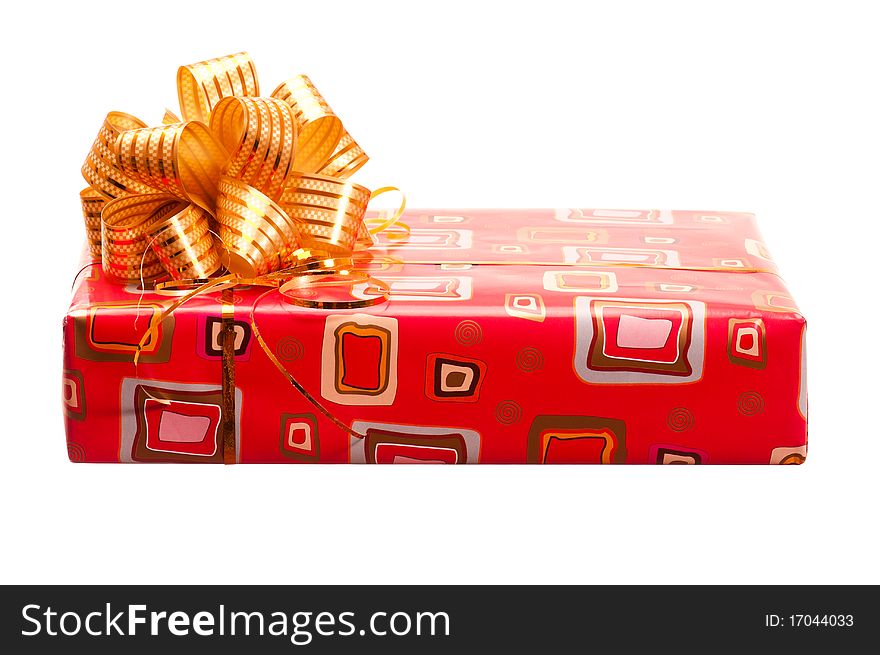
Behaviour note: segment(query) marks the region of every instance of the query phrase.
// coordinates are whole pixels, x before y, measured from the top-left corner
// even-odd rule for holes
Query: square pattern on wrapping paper
[[[289,458],[306,462],[317,462],[320,457],[320,445],[318,433],[317,420],[314,414],[307,413],[297,414],[284,413],[281,417],[280,442],[280,448],[283,455]]]
[[[622,420],[611,418],[588,416],[552,415],[540,415],[535,417],[529,429],[527,447],[527,462],[539,464],[597,464],[624,463],[626,459],[625,424]]]
[[[543,273],[543,286],[545,290],[550,291],[577,293],[615,293],[618,289],[617,275],[612,271],[549,270]]]
[[[109,302],[95,302],[85,311],[73,314],[76,357],[92,361],[105,362],[131,362],[144,335],[150,334],[140,349],[140,363],[165,363],[170,359],[175,320],[171,315],[160,321],[163,307],[157,303]]]
[[[634,265],[675,267],[680,266],[680,258],[678,252],[673,250],[656,249],[594,247],[572,245],[562,246],[563,256],[563,261],[570,264],[613,265]]]
[[[546,317],[546,307],[541,295],[537,294],[523,293],[505,294],[505,311],[509,316],[538,322],[543,322]]]
[[[705,303],[693,301],[663,301],[640,299],[607,299],[579,296],[575,301],[576,343],[573,368],[584,382],[611,384],[676,384],[696,381],[702,378],[705,350]]]
[[[465,276],[395,276],[382,274],[380,279],[386,288],[383,289],[372,283],[361,283],[352,287],[352,294],[355,298],[364,299],[371,299],[379,296],[386,295],[395,301],[449,302],[450,301],[466,301],[471,299],[473,294],[473,282],[471,277]]]
[[[398,323],[396,318],[363,314],[345,314],[326,316],[322,347],[321,393],[326,400],[345,405],[391,405],[396,395],[398,380]]]
[[[807,453],[807,447],[805,445],[793,447],[777,447],[772,450],[769,462],[770,464],[787,465],[796,465],[804,463]]]
[[[615,210],[593,209],[556,209],[555,218],[559,222],[610,225],[660,226],[674,223],[672,212],[667,210]]]
[[[728,341],[727,350],[729,359],[732,363],[756,369],[762,369],[766,367],[767,357],[766,330],[762,319],[741,319],[731,318],[728,322]]]
[[[443,402],[478,402],[480,390],[485,378],[487,367],[485,363],[480,360],[468,358],[462,356],[443,353],[433,353],[428,355],[426,366],[425,391],[426,396],[432,400]]]
[[[67,369],[63,371],[62,386],[62,399],[66,415],[71,419],[82,420],[86,419],[86,402],[83,373],[76,370]]]
[[[122,417],[120,439],[120,462],[160,462],[223,463],[222,431],[220,427],[222,418],[222,391],[219,385],[194,384],[127,378],[122,380],[121,399]],[[235,389],[236,414],[234,420],[237,462],[239,453],[241,390]]]
[[[655,444],[650,448],[649,455],[649,463],[664,465],[695,465],[707,463],[708,455],[703,451],[677,445],[661,444]]]
[[[352,425],[353,430],[366,435],[365,439],[351,435],[350,444],[350,463],[368,463],[391,464],[412,463],[431,464],[460,464],[475,463],[479,462],[480,444],[480,435],[474,430],[451,427],[424,426],[356,421]]]
[[[394,251],[413,250],[466,250],[473,247],[473,231],[465,229],[439,229],[413,228],[406,241],[395,240],[389,233],[381,232],[374,236],[379,247],[393,247]]]
[[[544,225],[519,228],[517,232],[517,240],[524,243],[559,244],[573,244],[584,245],[608,243],[610,237],[607,231],[603,229],[593,229],[576,226],[561,226]]]
[[[223,332],[223,320],[221,316],[209,315],[199,317],[197,349],[199,356],[208,359],[222,359],[223,353],[223,348],[220,337]],[[249,360],[252,339],[252,329],[249,322],[245,320],[233,320],[232,324],[234,335],[234,353],[237,360]]]

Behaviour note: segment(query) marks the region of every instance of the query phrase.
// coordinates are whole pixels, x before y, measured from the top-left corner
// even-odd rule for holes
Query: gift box
[[[367,212],[371,199],[396,188],[368,189],[349,180],[369,159],[307,75],[295,75],[264,96],[250,55],[238,53],[179,67],[177,81],[181,119],[168,110],[160,127],[123,112],[108,113],[81,169],[88,186],[81,195],[90,258],[76,278],[74,300],[65,322],[64,400],[69,454],[73,461],[229,463],[801,463],[806,454],[805,326],[748,214],[690,211],[524,210],[410,210],[376,214]]]
[[[63,396],[69,457],[76,462],[287,463],[505,463],[800,464],[806,457],[805,323],[771,259],[750,214],[706,211],[510,210],[409,210],[401,217],[409,236],[380,231],[372,247],[359,251],[352,267],[367,273],[344,289],[355,303],[304,306],[281,293],[245,283],[193,295],[189,288],[110,279],[95,258],[77,275],[73,301],[64,322]]]

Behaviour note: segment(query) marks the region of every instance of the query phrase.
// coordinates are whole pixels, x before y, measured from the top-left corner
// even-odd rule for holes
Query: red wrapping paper
[[[370,273],[391,287],[391,301],[360,310],[324,310],[296,307],[274,293],[260,302],[256,315],[261,334],[280,361],[329,413],[363,437],[341,430],[289,384],[257,345],[249,319],[250,308],[264,289],[236,287],[232,300],[236,334],[234,444],[222,440],[222,294],[208,293],[190,300],[166,319],[134,365],[135,348],[149,325],[181,291],[156,292],[106,279],[98,265],[87,266],[77,277],[72,305],[64,321],[63,393],[69,458],[78,462],[224,462],[257,463],[542,463],[774,464],[803,462],[806,454],[805,322],[777,272],[750,214],[694,211],[546,210],[446,210],[411,210],[401,219],[412,227],[410,239],[401,243],[379,234]],[[366,298],[379,291],[365,284],[354,287],[354,295]]]

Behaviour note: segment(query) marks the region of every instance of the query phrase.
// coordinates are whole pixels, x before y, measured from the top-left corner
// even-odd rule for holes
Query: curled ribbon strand
[[[270,290],[257,297],[250,311],[250,324],[258,344],[269,360],[276,368],[301,395],[323,415],[341,430],[358,438],[366,438],[366,435],[353,429],[324,407],[322,403],[309,392],[279,360],[266,343],[258,327],[255,315],[257,307],[261,301],[274,291]]]
[[[410,236],[411,230],[410,226],[399,221],[406,209],[406,197],[397,187],[387,186],[372,191],[371,200],[385,193],[396,192],[400,194],[401,200],[399,207],[388,216],[386,217],[379,216],[374,218],[366,218],[364,222],[368,232],[370,244],[372,244],[372,236],[382,232],[389,231],[387,237],[391,240],[402,240],[406,239]]]

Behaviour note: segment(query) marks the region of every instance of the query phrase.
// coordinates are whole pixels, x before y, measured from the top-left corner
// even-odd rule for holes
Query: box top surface
[[[701,301],[712,307],[748,308],[757,313],[797,314],[797,307],[783,283],[763,241],[752,214],[710,211],[565,209],[411,209],[400,219],[412,229],[408,239],[401,241],[388,232],[377,235],[375,246],[361,255],[363,266],[391,287],[391,300],[382,311],[428,314],[465,311],[467,305],[488,307],[516,301],[516,297],[538,297],[544,307],[571,307],[576,296],[631,298],[664,301],[680,299]],[[170,294],[153,294],[136,283],[128,284],[106,279],[96,264],[79,273],[72,309],[100,302],[124,302]],[[366,284],[354,287],[354,295],[366,297],[377,291]],[[260,290],[240,291],[245,296]]]

